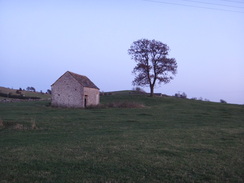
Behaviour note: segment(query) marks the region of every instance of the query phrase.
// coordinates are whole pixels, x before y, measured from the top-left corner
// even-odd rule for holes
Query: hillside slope
[[[49,100],[47,99],[51,98],[50,94],[43,93],[39,92],[34,92],[22,90],[20,91],[16,89],[12,89],[4,87],[1,87],[0,85],[0,100],[7,99],[5,100],[16,99],[34,99]]]
[[[243,182],[244,169],[243,165],[244,157],[243,153],[244,145],[244,106],[206,102],[168,97],[150,97],[143,95],[111,95],[101,96],[101,104],[128,102],[142,103],[144,108],[115,108],[111,107],[90,109],[73,109],[55,108],[48,106],[48,101],[37,101],[13,103],[0,103],[0,152],[1,156],[0,175],[2,182],[51,182]]]

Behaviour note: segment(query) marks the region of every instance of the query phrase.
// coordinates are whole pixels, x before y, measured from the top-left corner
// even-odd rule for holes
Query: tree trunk
[[[153,97],[154,93],[154,85],[150,85],[150,97]]]

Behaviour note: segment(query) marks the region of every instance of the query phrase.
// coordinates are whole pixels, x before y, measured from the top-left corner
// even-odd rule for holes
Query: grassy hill
[[[0,100],[6,99],[10,100],[9,99],[23,98],[22,99],[34,98],[33,99],[37,98],[35,99],[41,99],[46,100],[50,98],[51,96],[49,94],[38,92],[34,92],[22,90],[18,92],[18,90],[16,89],[12,89],[4,87],[1,87],[0,85]]]
[[[0,177],[2,182],[244,182],[244,169],[243,165],[244,157],[243,151],[244,147],[244,106],[206,102],[168,97],[151,97],[140,95],[117,94],[101,96],[101,103],[108,107],[106,104],[119,102],[143,104],[144,108],[108,108],[86,109],[71,109],[53,108],[48,105],[48,101],[38,101],[15,103],[0,103]]]

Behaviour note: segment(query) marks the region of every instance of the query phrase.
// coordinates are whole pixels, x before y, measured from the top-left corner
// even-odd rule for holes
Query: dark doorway
[[[89,96],[85,95],[84,104],[85,109],[87,107],[87,103],[88,97]]]

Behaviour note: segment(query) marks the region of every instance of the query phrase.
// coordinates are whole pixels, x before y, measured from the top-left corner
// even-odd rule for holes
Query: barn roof
[[[60,78],[67,73],[68,73],[77,81],[84,87],[99,89],[89,78],[83,75],[81,75],[68,71],[67,72],[60,77]],[[54,85],[56,82],[53,84]]]
[[[86,87],[99,89],[88,77],[81,75],[68,71],[66,72],[69,72],[82,86]]]

